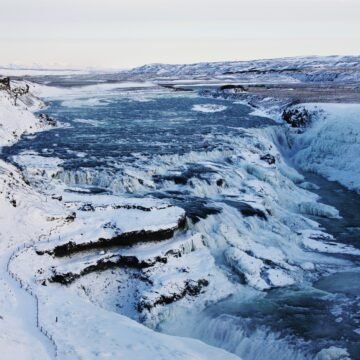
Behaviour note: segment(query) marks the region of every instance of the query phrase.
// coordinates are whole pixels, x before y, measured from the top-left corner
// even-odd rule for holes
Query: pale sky
[[[187,63],[205,61],[240,60],[305,55],[360,54],[360,0],[0,0],[0,65],[6,64],[78,66],[122,68],[157,62],[168,63]]]

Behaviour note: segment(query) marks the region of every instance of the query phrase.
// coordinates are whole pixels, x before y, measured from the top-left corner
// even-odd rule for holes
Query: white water
[[[162,197],[188,210],[189,228],[202,234],[218,266],[234,285],[234,292],[242,290],[246,294],[252,294],[254,290],[266,290],[295,284],[301,288],[308,285],[323,273],[340,270],[352,266],[351,261],[345,257],[328,257],[325,252],[344,255],[354,253],[351,245],[345,248],[328,244],[328,238],[315,238],[320,234],[317,216],[334,220],[339,219],[339,211],[332,206],[320,203],[317,195],[304,189],[301,185],[305,179],[293,168],[289,166],[273,140],[275,136],[272,129],[243,129],[231,123],[223,130],[223,118],[213,118],[214,124],[210,131],[205,120],[205,135],[201,133],[201,149],[185,148],[184,144],[196,142],[185,130],[173,142],[182,150],[166,155],[161,155],[172,143],[171,126],[167,135],[157,134],[148,135],[147,131],[153,127],[154,119],[135,119],[140,128],[132,129],[133,123],[126,122],[122,125],[129,128],[122,139],[113,136],[113,122],[108,128],[108,137],[101,138],[102,132],[93,128],[107,125],[100,119],[104,106],[99,103],[82,99],[79,103],[66,103],[70,110],[91,102],[99,118],[79,117],[78,109],[74,111],[72,126],[80,126],[69,130],[68,137],[53,137],[46,147],[48,154],[64,157],[62,150],[66,149],[66,158],[71,154],[82,154],[79,167],[75,155],[72,164],[64,169],[60,169],[61,159],[43,169],[38,168],[42,161],[31,164],[25,161],[27,177],[39,186],[47,185],[43,190],[51,193],[71,188],[97,187],[124,196],[131,194],[148,197]],[[162,331],[199,338],[208,343],[224,348],[241,356],[245,359],[308,359],[319,349],[305,343],[295,330],[288,336],[286,327],[274,330],[271,325],[280,319],[274,316],[267,324],[256,321],[256,308],[244,316],[229,314],[220,307],[209,313],[205,312],[198,316],[183,314],[180,302],[156,314],[149,326],[159,326]],[[150,138],[149,144],[158,146],[154,153],[146,153],[143,148],[136,148],[137,141],[145,148],[143,138]],[[135,144],[130,154],[123,155],[120,151],[132,136]],[[269,164],[261,158],[269,153],[275,158],[275,164]],[[244,128],[255,119],[244,112]],[[190,98],[184,122],[193,108],[194,97]],[[199,116],[219,116],[229,108],[221,108],[222,110]],[[103,146],[115,143],[111,157]],[[242,212],[244,203],[251,208],[251,215]],[[31,143],[43,147],[43,142],[29,137]],[[176,130],[180,123],[178,117],[170,123]],[[219,287],[216,301],[221,300],[225,295]],[[305,314],[304,323],[311,317],[311,305]],[[219,211],[211,214],[206,208],[214,208]],[[15,159],[21,164],[23,152]],[[191,210],[202,215],[191,217]],[[208,304],[202,303],[198,309],[202,310]],[[206,104],[197,104],[203,111]],[[144,132],[140,138],[137,133],[140,129]],[[263,297],[264,293],[259,291],[256,296]],[[245,281],[247,286],[238,285]],[[87,168],[86,161],[92,163]]]

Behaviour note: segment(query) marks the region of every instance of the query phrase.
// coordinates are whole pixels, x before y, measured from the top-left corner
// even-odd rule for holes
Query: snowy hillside
[[[355,82],[360,80],[360,56],[334,56],[332,57],[301,57],[278,59],[209,63],[203,63],[184,65],[176,65],[156,64],[146,65],[131,70],[127,73],[132,77],[136,76],[154,79],[188,79],[199,80],[214,79],[226,81],[232,80],[245,83],[266,82],[273,83],[290,82],[333,82]]]
[[[21,135],[28,133],[33,133],[46,128],[50,128],[55,125],[55,123],[45,118],[38,118],[31,112],[39,110],[44,107],[44,103],[33,95],[31,92],[34,86],[30,83],[22,81],[16,82],[15,80],[8,85],[0,84],[0,117],[1,121],[0,126],[0,146],[8,145],[20,138]]]

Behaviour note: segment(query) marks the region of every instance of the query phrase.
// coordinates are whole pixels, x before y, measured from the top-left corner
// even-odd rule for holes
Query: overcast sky
[[[87,66],[121,68],[156,62],[171,63],[186,63],[203,61],[240,60],[301,55],[360,54],[360,0],[56,0],[0,0],[0,63],[4,65],[9,63],[73,66]]]

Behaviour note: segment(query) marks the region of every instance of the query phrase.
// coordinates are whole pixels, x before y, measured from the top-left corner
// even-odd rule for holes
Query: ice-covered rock
[[[44,103],[30,92],[30,83],[23,81],[10,81],[8,88],[0,89],[0,146],[6,146],[10,145],[19,139],[22,134],[31,133],[53,127],[55,125],[43,118],[39,119],[30,110],[35,111],[44,107]]]
[[[166,264],[170,258],[175,257],[175,258],[183,256],[203,246],[203,241],[200,234],[190,235],[192,234],[183,234],[170,240],[151,244],[140,244],[136,246],[114,250],[107,251],[103,250],[96,254],[89,254],[73,256],[69,259],[65,259],[61,261],[60,265],[50,267],[49,281],[56,282],[64,284],[68,284],[81,277],[93,272],[99,272],[114,268],[127,268],[144,269],[152,267],[158,264]]]
[[[301,232],[303,246],[308,249],[314,251],[333,254],[344,254],[356,256],[360,256],[360,250],[350,245],[343,244],[335,241],[334,237],[321,231],[306,230]]]
[[[298,204],[299,208],[299,211],[304,214],[315,216],[331,218],[336,219],[340,218],[339,213],[339,211],[333,207],[328,205],[314,202],[302,202]]]
[[[316,360],[349,360],[351,359],[347,350],[339,347],[331,346],[331,347],[324,349],[321,350],[316,356]]]
[[[226,108],[226,106],[210,104],[202,104],[200,105],[194,105],[193,107],[193,111],[201,112],[206,113],[220,112],[225,110]]]
[[[143,204],[140,198],[136,202],[126,201],[118,201],[114,198],[115,203],[96,207],[95,206],[94,211],[78,211],[76,217],[71,225],[66,230],[61,233],[61,238],[57,239],[58,234],[49,239],[51,241],[38,246],[36,250],[38,254],[48,253],[57,256],[65,256],[77,252],[90,249],[102,248],[131,245],[138,242],[158,241],[168,239],[172,237],[174,233],[185,225],[185,211],[180,208],[166,204],[162,204],[157,207],[155,202],[151,207],[147,207],[147,201]]]
[[[302,106],[317,115],[312,116],[312,123],[300,134],[297,133],[291,134],[292,147],[291,151],[291,155],[295,163],[305,170],[312,171],[324,176],[330,180],[339,182],[348,188],[356,191],[360,191],[360,170],[359,156],[356,155],[360,153],[360,105],[354,104],[307,104]]]

